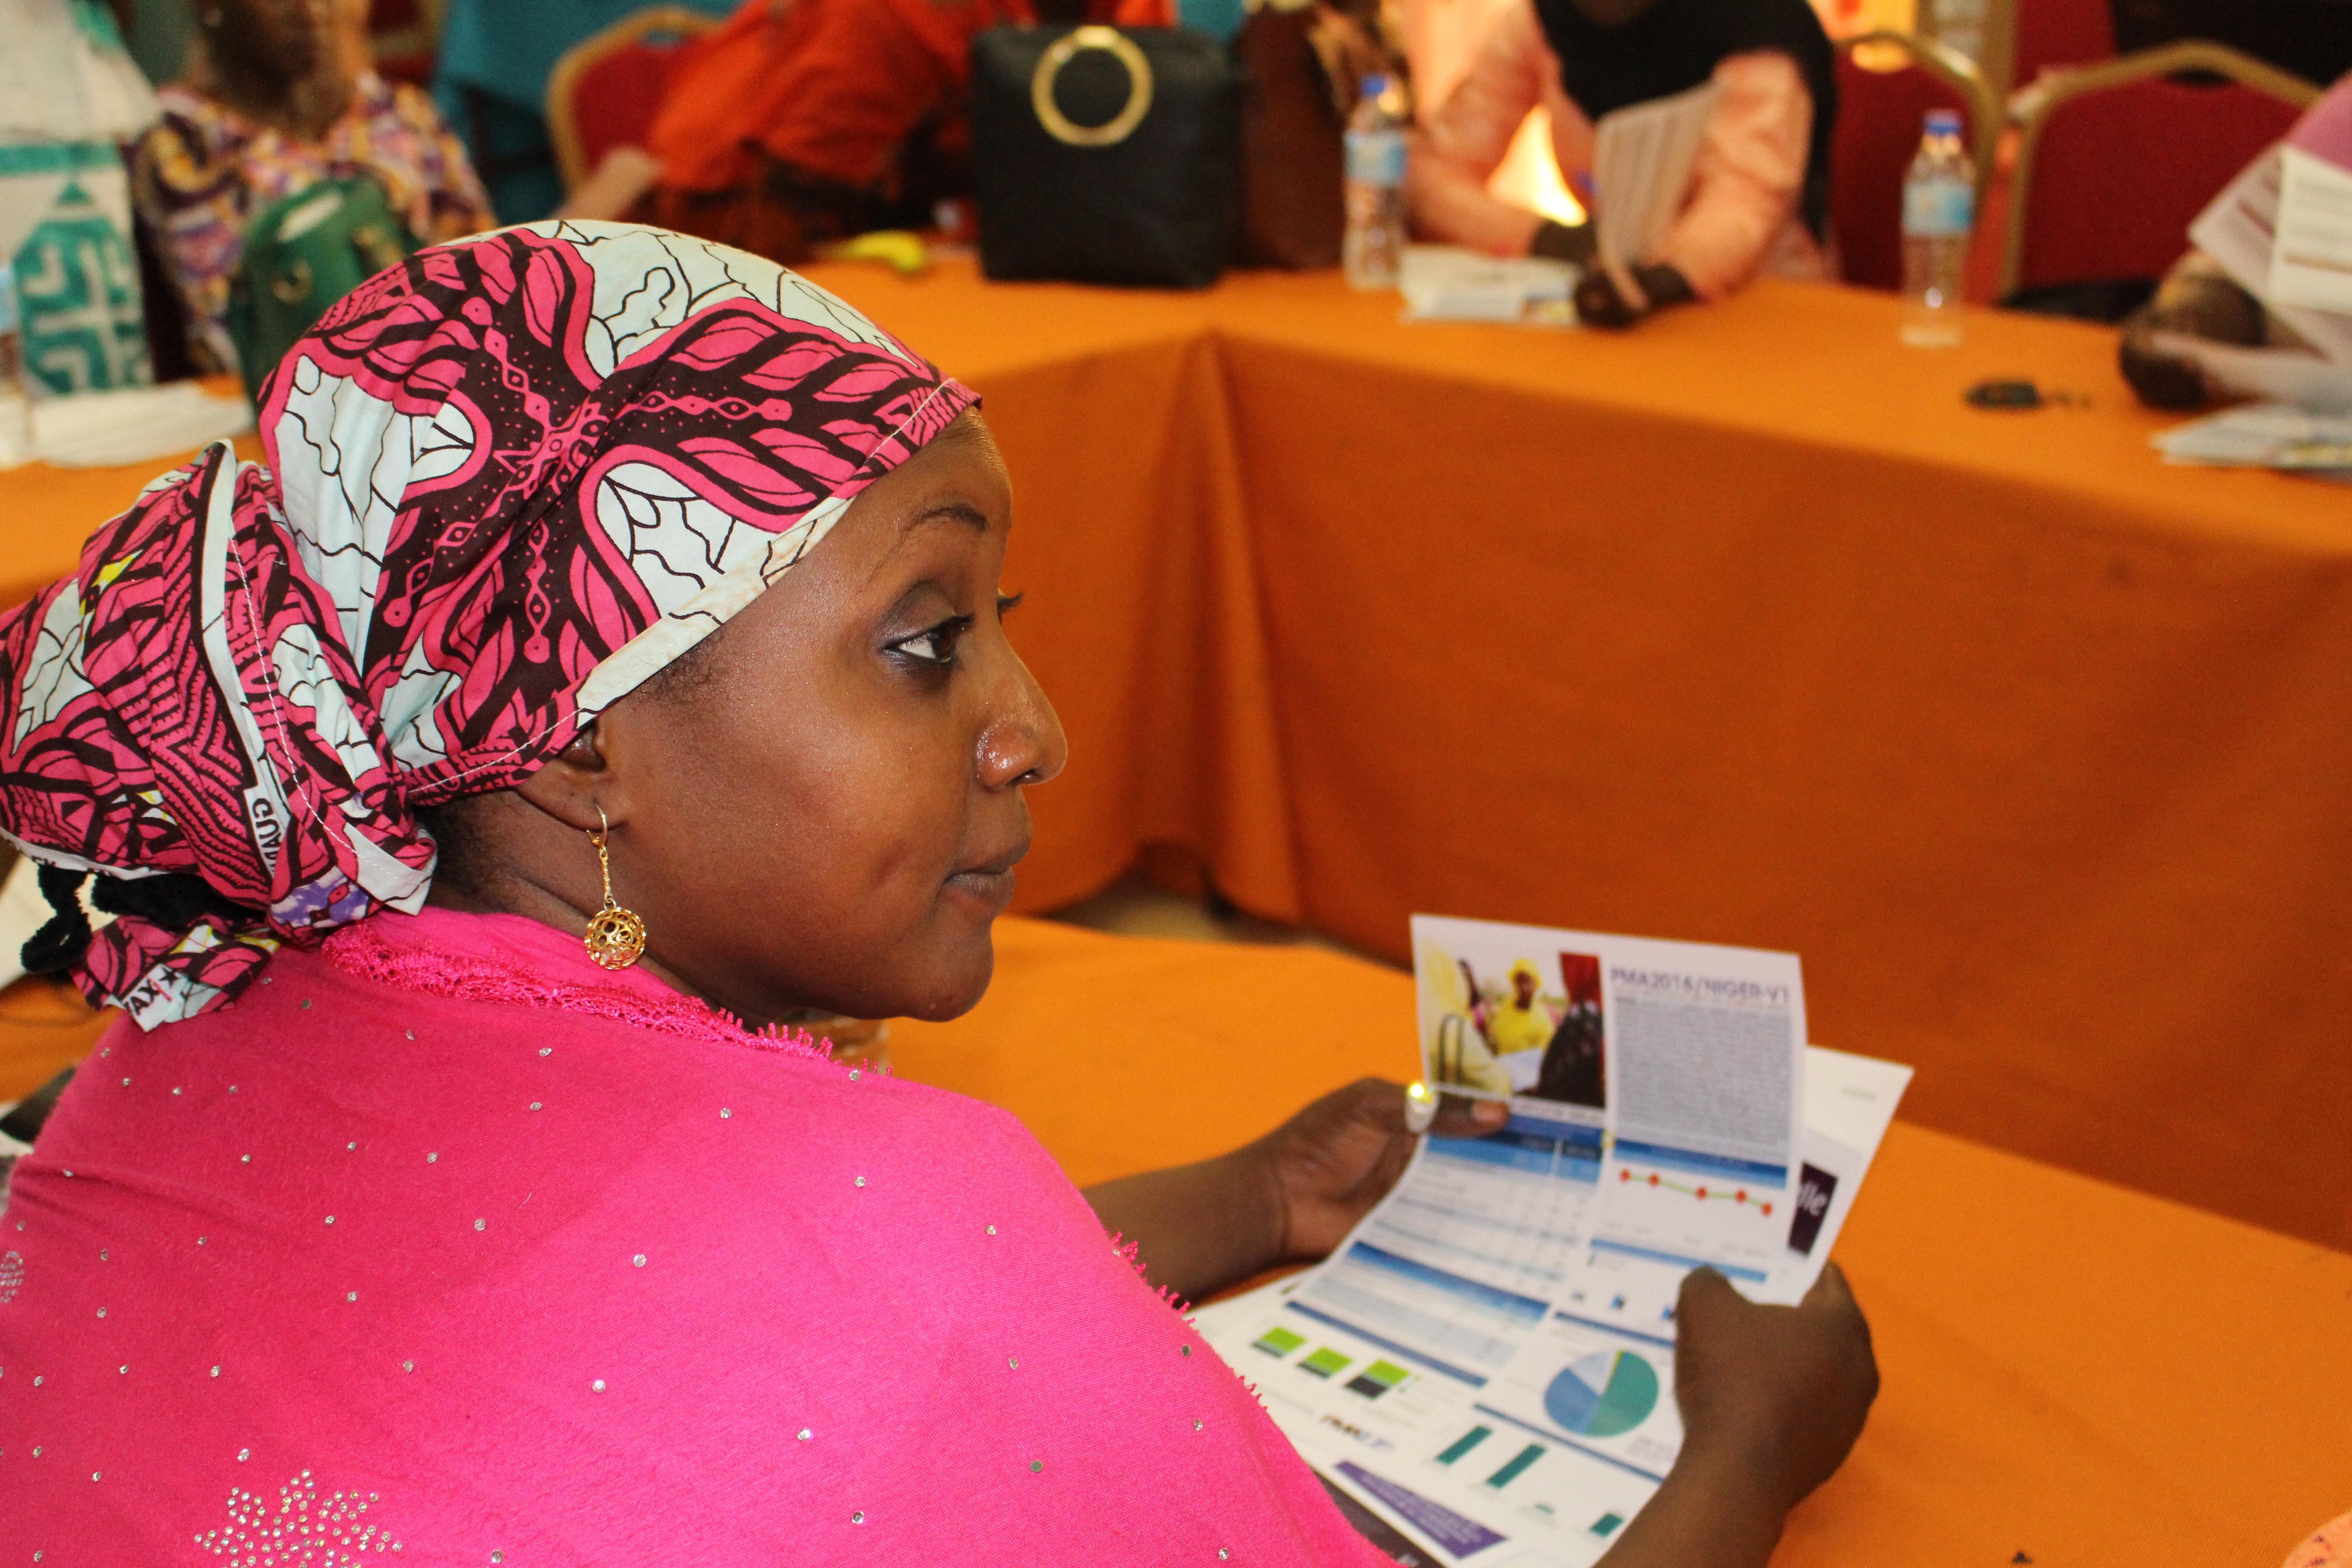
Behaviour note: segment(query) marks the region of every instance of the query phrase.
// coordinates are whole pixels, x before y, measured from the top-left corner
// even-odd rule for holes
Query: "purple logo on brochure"
[[[1443,1550],[1457,1557],[1466,1557],[1507,1538],[1471,1520],[1391,1481],[1368,1472],[1353,1463],[1342,1461],[1337,1468],[1349,1481],[1396,1511]]]
[[[1835,1174],[1804,1163],[1788,1243],[1791,1251],[1809,1257],[1814,1247],[1839,1182]]]

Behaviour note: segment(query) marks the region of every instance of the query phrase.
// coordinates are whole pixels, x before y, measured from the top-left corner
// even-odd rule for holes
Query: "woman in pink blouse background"
[[[374,71],[365,37],[366,5],[351,0],[209,0],[198,12],[197,43],[185,78],[158,90],[163,117],[140,142],[133,159],[133,197],[181,296],[192,363],[205,374],[236,369],[236,352],[226,324],[231,281],[243,257],[247,224],[269,204],[326,180],[363,173],[383,185],[392,206],[421,243],[445,241],[490,228],[497,219],[462,143],[442,121],[428,96],[408,84],[388,82]]]
[[[1561,225],[1489,193],[1487,184],[1531,109],[1547,110],[1557,163],[1588,204],[1596,122],[1609,112],[1713,82],[1721,89],[1680,213],[1650,255],[1633,258],[1636,300],[1596,268],[1579,292],[1580,314],[1601,325],[1623,325],[1664,304],[1724,297],[1759,273],[1805,279],[1823,279],[1828,141],[1835,107],[1831,46],[1807,0],[1512,0],[1499,12],[1463,79],[1421,121],[1408,183],[1412,221],[1418,235],[1503,256],[1542,254],[1584,265],[1595,255],[1591,224]]]

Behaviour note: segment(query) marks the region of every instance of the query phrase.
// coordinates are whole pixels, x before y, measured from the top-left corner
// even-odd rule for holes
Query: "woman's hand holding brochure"
[[[1780,1535],[1786,1513],[1835,1472],[1859,1436],[1880,1384],[1868,1326],[1838,1267],[1832,1263],[1796,1308],[1751,1303],[1713,1269],[1694,1270],[1682,1284],[1677,1310],[1675,1394],[1686,1432],[1679,1459],[1651,1504],[1633,1519],[1600,1568],[1642,1568],[1704,1563],[1717,1568],[1765,1564]]]

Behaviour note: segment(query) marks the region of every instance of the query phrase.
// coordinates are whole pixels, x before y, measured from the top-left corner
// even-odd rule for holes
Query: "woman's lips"
[[[1014,866],[1028,853],[1029,842],[1025,837],[1008,851],[953,873],[945,879],[945,889],[985,908],[992,914],[1002,912],[1009,904],[1015,887]]]
[[[1001,913],[1009,906],[1014,889],[1016,876],[1011,868],[999,871],[974,869],[957,872],[947,878],[945,885],[947,889],[985,908],[992,914]]]

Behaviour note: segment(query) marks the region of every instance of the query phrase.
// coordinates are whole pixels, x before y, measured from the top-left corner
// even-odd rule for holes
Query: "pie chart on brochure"
[[[1661,1386],[1656,1371],[1643,1357],[1631,1352],[1603,1350],[1580,1357],[1557,1373],[1543,1394],[1546,1413],[1567,1433],[1594,1437],[1614,1436],[1631,1431],[1649,1416],[1656,1406]]]

